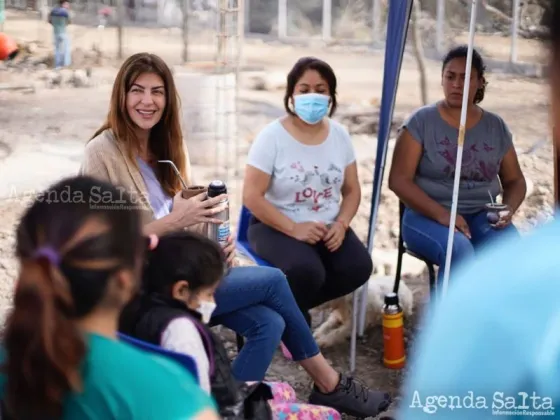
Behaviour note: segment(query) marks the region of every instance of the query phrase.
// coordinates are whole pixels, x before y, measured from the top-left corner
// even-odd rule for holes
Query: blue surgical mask
[[[330,97],[326,95],[314,93],[309,93],[305,94],[294,95],[294,110],[298,117],[305,122],[312,125],[319,123],[328,113]]]

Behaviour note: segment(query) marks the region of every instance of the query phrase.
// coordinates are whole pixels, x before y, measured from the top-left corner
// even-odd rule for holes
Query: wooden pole
[[[332,0],[323,0],[322,19],[322,35],[323,41],[330,41],[332,36]]]
[[[512,63],[516,63],[518,58],[517,49],[518,32],[520,9],[520,0],[513,0],[513,13],[511,25],[511,34],[512,40],[511,38],[510,61]]]
[[[229,6],[229,0],[219,0],[218,5],[218,34],[217,57],[216,63],[221,72],[224,72],[225,68],[224,68],[228,62],[229,58],[227,52],[227,46],[230,41],[228,35],[227,19],[226,15],[228,14]]]
[[[237,0],[238,12],[237,19],[238,17],[237,26],[237,39],[236,46],[237,44],[236,59],[237,63],[236,74],[236,89],[238,89],[239,79],[239,75],[244,62],[243,61],[243,49],[245,37],[245,33],[249,33],[249,24],[248,26],[249,16],[248,9],[250,6],[250,0]]]
[[[372,36],[373,46],[376,46],[380,42],[381,38],[380,34],[381,32],[381,13],[382,11],[381,0],[373,0],[372,9]]]
[[[118,59],[122,60],[124,56],[123,45],[124,41],[123,40],[123,28],[124,12],[125,14],[123,0],[117,0],[117,33],[118,41],[117,39],[118,45]]]
[[[243,24],[244,29],[244,33],[249,34],[251,29],[250,22],[250,16],[251,0],[241,0],[238,2],[240,8],[243,12],[243,18],[244,26]]]
[[[5,14],[5,0],[0,0],[0,32],[3,32],[4,28]]]
[[[418,67],[419,77],[419,82],[421,95],[422,105],[428,105],[427,75],[426,70],[426,66],[424,56],[424,50],[422,41],[422,37],[419,25],[419,20],[421,17],[421,5],[420,0],[415,0],[413,4],[413,10],[411,22],[412,37],[414,53]]]
[[[436,47],[438,54],[443,55],[444,53],[444,37],[445,37],[444,33],[445,11],[445,0],[438,0],[437,3],[436,26]]]
[[[189,0],[181,0],[181,7],[183,16],[182,29],[183,47],[182,56],[182,60],[184,63],[188,62],[188,55],[189,57],[188,50],[189,38],[188,29],[189,25],[188,24],[189,4]]]
[[[278,0],[278,38],[283,39],[287,38],[287,0]]]

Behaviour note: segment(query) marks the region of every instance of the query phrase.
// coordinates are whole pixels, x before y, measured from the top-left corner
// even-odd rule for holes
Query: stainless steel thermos
[[[227,198],[226,198],[215,206],[222,206],[226,203],[226,208],[212,217],[221,220],[220,224],[210,223],[207,224],[207,236],[211,239],[219,243],[224,248],[227,244],[230,233],[229,203]],[[227,194],[227,189],[225,183],[220,180],[214,180],[209,184],[207,192],[207,197],[210,198],[218,196],[223,194]]]

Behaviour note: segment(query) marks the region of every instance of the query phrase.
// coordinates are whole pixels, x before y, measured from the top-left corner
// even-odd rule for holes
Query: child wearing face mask
[[[289,414],[302,418],[312,409],[316,419],[340,419],[340,414],[331,408],[295,403],[295,391],[288,384],[280,383],[239,383],[233,377],[227,353],[219,337],[214,334],[207,325],[215,308],[214,293],[227,269],[225,258],[220,247],[207,238],[191,232],[178,232],[160,238],[157,245],[148,256],[143,279],[143,293],[121,317],[120,331],[143,341],[158,345],[168,350],[189,355],[194,358],[198,369],[200,386],[216,400],[222,418],[246,418],[259,419],[284,418]]]

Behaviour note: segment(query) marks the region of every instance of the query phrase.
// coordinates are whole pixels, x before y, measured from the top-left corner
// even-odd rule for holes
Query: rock
[[[91,82],[87,69],[79,69],[75,70],[65,69],[54,70],[39,72],[38,77],[41,80],[45,81],[46,85],[51,88],[66,85],[79,88],[90,86]],[[90,69],[89,72],[91,74]]]
[[[58,71],[51,71],[47,73],[46,72],[45,79],[46,82],[49,87],[61,86],[62,82],[63,78],[62,79],[62,74]]]
[[[31,43],[26,44],[25,48],[29,54],[34,54],[37,52],[38,48],[37,44],[34,42],[29,42]]]
[[[536,195],[540,195],[545,196],[551,194],[551,189],[545,185],[542,184],[537,186],[534,189],[535,196]],[[530,194],[527,194],[527,198],[529,195]]]
[[[248,89],[253,90],[263,91],[266,90],[266,82],[264,78],[264,75],[256,74],[252,74],[254,75],[251,75],[246,79],[244,84],[245,84]]]
[[[268,73],[260,72],[249,76],[246,82],[248,84],[248,88],[254,90],[263,90],[270,91],[281,90],[285,89],[286,85],[286,74],[278,72]]]
[[[529,178],[526,177],[526,183],[527,187],[526,198],[527,198],[531,197],[534,192],[534,185],[533,181]]]
[[[353,103],[345,106],[340,106],[337,112],[337,120],[346,127],[351,135],[362,135],[375,136],[375,141],[378,132],[379,118],[379,108],[366,103],[360,104]],[[396,131],[400,126],[404,120],[404,116],[400,114],[394,114],[391,126],[391,131],[390,135],[393,139],[396,135]]]
[[[266,81],[266,89],[270,91],[275,90],[282,90],[286,88],[286,84],[287,82],[285,73],[274,72],[276,73],[268,73],[265,79]]]
[[[70,81],[70,82],[74,87],[79,88],[85,87],[89,86],[90,82],[90,78],[89,78],[86,70],[80,69],[79,70],[75,70]]]
[[[57,71],[60,73],[61,79],[61,84],[64,85],[70,84],[73,77],[73,70],[64,68]]]

